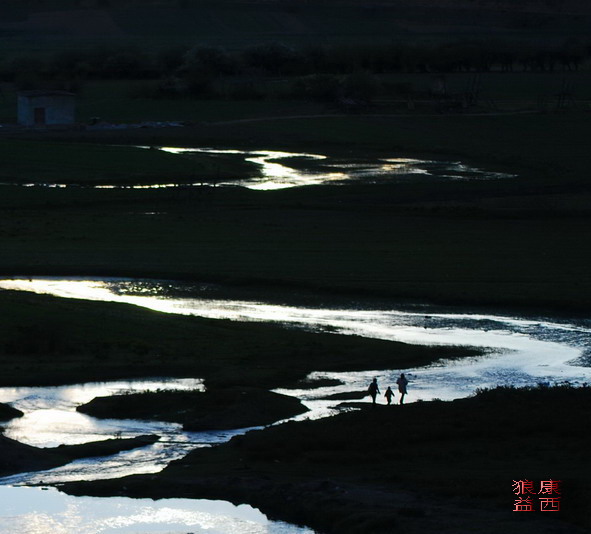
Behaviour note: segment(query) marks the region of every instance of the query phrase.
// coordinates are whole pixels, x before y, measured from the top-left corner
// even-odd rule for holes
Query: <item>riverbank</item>
[[[0,403],[0,421],[8,421],[11,419],[21,417],[24,415],[23,412],[7,404]]]
[[[90,302],[10,291],[0,291],[0,300],[3,319],[0,323],[0,335],[4,341],[0,346],[0,385],[8,386],[29,385],[51,385],[154,376],[202,377],[207,388],[250,387],[270,389],[289,386],[314,371],[344,371],[404,368],[426,365],[441,359],[468,357],[481,354],[481,350],[462,347],[436,346],[423,346],[351,336],[301,331],[270,324],[216,320],[159,313],[120,303]]]
[[[123,144],[268,148],[336,154],[355,162],[357,158],[418,156],[459,160],[488,170],[516,174],[513,178],[490,180],[443,180],[421,174],[380,184],[358,182],[345,186],[304,187],[278,191],[257,191],[209,186],[163,190],[98,190],[3,187],[0,216],[0,245],[4,251],[0,264],[1,273],[151,277],[223,283],[239,288],[256,287],[263,295],[270,287],[357,296],[380,296],[391,300],[515,309],[536,313],[586,314],[591,302],[591,280],[588,273],[589,249],[580,242],[591,226],[585,145],[589,124],[586,113],[577,112],[497,116],[326,117],[248,122],[230,125],[200,124],[184,128],[94,132],[27,132],[27,143],[38,143],[41,150],[55,144],[93,144],[79,150],[94,150],[95,144]],[[67,149],[51,168],[43,171],[57,176],[67,161]],[[139,172],[153,172],[150,158],[134,160]],[[165,172],[161,183],[171,183]]]
[[[156,435],[142,435],[133,438],[123,439],[112,439],[87,443],[79,445],[62,445],[50,448],[41,448],[30,446],[0,435],[0,476],[3,476],[30,471],[38,471],[50,469],[64,465],[78,459],[100,456],[109,456],[124,451],[146,446],[154,443],[160,439]]]
[[[589,429],[581,423],[591,397],[589,388],[562,387],[521,390],[502,388],[450,403],[430,402],[402,406],[368,406],[359,411],[321,420],[290,423],[253,432],[211,449],[199,449],[166,468],[162,473],[107,481],[66,484],[61,489],[76,495],[119,495],[163,497],[222,498],[238,503],[248,502],[269,515],[316,528],[321,533],[355,533],[400,530],[413,533],[456,532],[539,532],[588,532],[591,524],[587,503],[591,493],[587,478],[591,467],[586,451]],[[519,480],[561,480],[562,510],[555,514],[512,512],[515,500],[511,482]]]
[[[96,397],[90,402],[76,408],[77,411],[100,418],[112,418],[115,414],[118,419],[137,419],[176,422],[183,425],[184,430],[197,431],[228,430],[232,429],[268,425],[283,419],[287,419],[306,412],[307,408],[296,398],[267,391],[250,388],[227,388],[202,392],[166,391]]]

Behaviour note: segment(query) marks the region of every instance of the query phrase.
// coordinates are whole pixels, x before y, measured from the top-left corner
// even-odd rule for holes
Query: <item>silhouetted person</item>
[[[372,404],[376,404],[376,398],[377,396],[380,392],[377,382],[377,378],[374,378],[370,384],[368,388],[368,391],[372,399]]]
[[[392,390],[390,386],[389,386],[386,391],[384,396],[385,396],[388,405],[392,404],[391,403],[392,397],[394,396],[394,392]]]
[[[408,381],[405,376],[403,372],[397,380],[398,389],[401,395],[400,400],[400,404],[403,404],[404,396],[406,395],[407,391],[407,387]]]

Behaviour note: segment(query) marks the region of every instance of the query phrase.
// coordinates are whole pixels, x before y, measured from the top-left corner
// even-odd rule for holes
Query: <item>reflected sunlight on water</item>
[[[591,380],[591,369],[570,364],[580,358],[591,343],[591,329],[577,324],[562,322],[480,314],[408,312],[394,309],[322,309],[272,304],[254,301],[204,298],[186,291],[183,297],[169,296],[171,287],[182,292],[183,284],[132,280],[64,280],[45,278],[32,280],[24,279],[0,280],[0,288],[30,291],[63,297],[128,303],[164,312],[220,319],[273,322],[313,330],[428,345],[472,346],[487,349],[487,354],[479,358],[451,361],[441,365],[409,371],[418,375],[408,401],[436,398],[450,399],[468,395],[477,388],[511,384],[519,385],[569,380],[577,384]],[[360,387],[362,382],[367,380],[367,373],[358,373],[355,380],[350,374],[347,383],[332,392],[341,392]]]
[[[421,175],[450,180],[476,180],[509,178],[515,175],[487,171],[456,162],[414,159],[408,158],[375,158],[361,162],[315,154],[265,150],[254,151],[231,149],[161,147],[137,146],[142,149],[157,149],[169,153],[184,156],[196,154],[232,155],[241,157],[245,161],[254,164],[259,171],[259,175],[255,176],[215,182],[219,186],[239,186],[256,190],[271,190],[295,187],[328,184],[344,184],[359,181],[366,183],[385,183],[395,178],[401,178],[406,176]],[[200,180],[190,183],[167,182],[154,184],[106,184],[85,186],[81,184],[45,183],[40,182],[21,184],[25,187],[49,187],[54,188],[77,187],[88,187],[100,189],[166,189],[180,187],[197,187],[214,184],[211,180]]]
[[[4,504],[0,509],[0,532],[14,534],[113,534],[136,534],[140,533],[179,534],[196,533],[219,534],[312,534],[311,530],[294,526],[281,522],[271,521],[258,510],[246,505],[235,506],[229,502],[186,499],[166,499],[155,501],[148,499],[73,497],[60,493],[54,489],[0,487],[0,501]]]
[[[591,368],[578,365],[591,345],[591,330],[584,321],[576,322],[464,313],[410,312],[397,309],[345,308],[318,308],[280,305],[243,300],[200,298],[202,290],[212,295],[212,287],[149,280],[111,279],[101,280],[41,278],[0,280],[0,289],[28,291],[68,298],[128,303],[164,312],[241,321],[266,321],[318,332],[328,332],[429,345],[475,346],[486,350],[482,356],[438,362],[434,365],[404,371],[410,381],[407,402],[437,398],[447,400],[470,395],[478,388],[505,385],[521,386],[568,381],[576,385],[591,381]],[[190,389],[203,387],[201,380],[146,380],[64,386],[57,388],[0,388],[0,402],[9,402],[26,413],[6,425],[7,436],[38,445],[77,443],[110,437],[121,431],[125,437],[154,432],[163,437],[159,443],[104,458],[80,460],[51,471],[20,474],[0,480],[0,484],[34,484],[117,477],[135,473],[154,473],[195,447],[218,443],[247,430],[192,433],[183,432],[179,425],[131,420],[99,420],[75,412],[75,407],[97,396],[149,389]],[[93,516],[103,505],[92,504],[90,512],[78,497],[52,512],[46,510],[48,492],[44,492],[40,507],[18,512],[19,495],[7,492],[0,513],[0,532],[33,534],[50,531],[67,533],[152,532],[186,534],[188,526],[194,532],[278,533],[309,532],[289,525],[245,520],[230,509],[218,517],[208,502],[204,510],[183,507],[171,508],[163,502],[152,503],[144,510],[130,508],[111,499],[101,499],[107,510],[102,516]],[[376,377],[383,393],[388,385],[394,385],[399,372],[393,359],[391,370],[368,370],[360,372],[314,372],[308,379],[333,379],[337,385],[276,391],[300,398],[311,411],[294,419],[325,417],[334,414],[340,401],[323,398],[329,395],[365,391],[372,378]],[[0,486],[0,491],[15,491],[29,488],[8,488]]]

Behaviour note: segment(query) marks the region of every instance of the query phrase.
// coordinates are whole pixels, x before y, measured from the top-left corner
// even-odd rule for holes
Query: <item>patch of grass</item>
[[[77,407],[77,411],[97,417],[112,418],[144,419],[182,423],[184,430],[198,431],[222,430],[267,425],[308,411],[298,399],[263,390],[249,388],[229,389],[208,390],[203,392],[164,391],[99,397],[81,406]]]
[[[475,355],[478,351],[463,348],[423,347],[383,341],[326,334],[314,334],[265,324],[245,323],[169,315],[120,304],[88,302],[2,291],[0,295],[0,336],[4,341],[0,345],[0,385],[47,385],[150,376],[183,376],[204,378],[209,388],[243,387],[274,388],[293,382],[316,370],[326,371],[402,368],[427,364],[451,354]]]
[[[239,285],[284,287],[450,303],[551,307],[585,311],[591,297],[591,280],[588,273],[589,249],[581,245],[581,236],[587,233],[590,221],[583,215],[561,211],[529,213],[520,209],[487,211],[405,206],[395,186],[368,188],[350,188],[262,193],[216,189],[165,192],[143,191],[7,191],[2,203],[10,210],[0,214],[0,271],[9,274],[131,276],[165,278],[179,278]]]
[[[51,140],[71,147],[79,141],[146,145],[250,147],[331,153],[352,158],[412,156],[467,162],[486,169],[518,174],[516,178],[474,182],[456,182],[420,177],[390,184],[303,188],[263,192],[216,189],[165,191],[24,191],[3,187],[2,206],[16,211],[0,213],[1,271],[8,273],[54,273],[156,276],[266,286],[297,287],[448,303],[557,308],[575,311],[586,310],[590,301],[589,252],[580,239],[588,233],[590,189],[585,142],[591,127],[585,113],[575,111],[567,113],[486,116],[324,117],[309,119],[269,120],[228,124],[198,124],[189,128],[147,129],[112,132],[49,133]],[[194,162],[148,154],[160,161],[148,170],[149,158],[137,163],[146,172],[163,173]],[[8,168],[29,175],[36,164],[11,158],[9,151],[16,141],[6,141]],[[44,156],[42,173],[57,176],[69,153],[65,149],[56,161]],[[121,151],[119,167],[129,169],[146,153]],[[73,160],[71,174],[84,171],[84,157]],[[80,156],[100,149],[79,143]],[[105,172],[116,165],[98,161],[97,167]],[[45,137],[38,153],[46,154],[50,145]],[[213,114],[222,109],[223,102],[212,103]]]
[[[217,178],[241,176],[257,173],[254,166],[231,156],[193,154],[189,157],[178,156],[160,151],[134,147],[101,145],[74,143],[55,143],[42,141],[10,140],[2,139],[0,143],[0,156],[2,160],[2,168],[0,172],[0,181],[19,183],[43,182],[52,183],[98,184],[128,184],[159,183],[163,180],[184,182],[188,181],[211,180]]]
[[[21,417],[25,414],[19,410],[14,408],[8,404],[0,403],[0,421],[7,421],[14,418]]]
[[[588,526],[590,520],[585,503],[590,496],[586,475],[591,467],[583,445],[589,438],[589,430],[580,420],[591,397],[591,389],[564,386],[556,388],[499,389],[479,394],[474,398],[445,403],[441,402],[425,403],[374,410],[370,407],[362,411],[320,421],[292,424],[249,434],[213,451],[199,451],[180,463],[199,470],[204,460],[215,471],[211,463],[223,457],[224,472],[230,458],[237,454],[244,460],[256,463],[261,471],[288,474],[296,464],[300,473],[307,472],[311,478],[334,477],[354,478],[384,483],[388,474],[397,473],[400,482],[414,488],[461,497],[490,499],[499,506],[511,505],[511,484],[513,480],[526,479],[535,481],[551,479],[562,481],[563,497],[569,504],[561,517]],[[368,445],[367,437],[378,427],[380,436]],[[323,454],[322,468],[313,460],[316,454]],[[180,465],[170,467],[171,476],[177,475]],[[278,458],[280,462],[270,466]]]
[[[124,439],[111,439],[76,445],[62,445],[51,448],[39,448],[23,444],[0,435],[0,472],[2,476],[21,472],[46,470],[64,465],[76,459],[100,456],[109,456],[119,452],[149,445],[159,440],[159,436],[151,435],[143,435],[132,438]]]
[[[67,490],[77,494],[110,495],[123,491],[134,496],[231,498],[239,502],[252,503],[266,513],[285,520],[298,521],[326,532],[372,532],[384,528],[385,517],[405,526],[409,531],[439,530],[444,519],[458,532],[496,532],[501,522],[506,532],[575,531],[578,525],[588,529],[591,520],[587,505],[591,492],[587,478],[591,466],[586,447],[590,432],[588,426],[582,424],[591,396],[591,388],[557,388],[499,389],[451,402],[423,402],[400,406],[377,406],[316,421],[291,422],[233,438],[230,442],[213,448],[196,450],[181,460],[174,462],[154,478],[139,476],[117,480],[67,485]],[[561,480],[562,512],[554,515],[536,513],[524,518],[512,513],[515,496],[512,490],[513,480],[532,480],[539,489],[540,480]]]

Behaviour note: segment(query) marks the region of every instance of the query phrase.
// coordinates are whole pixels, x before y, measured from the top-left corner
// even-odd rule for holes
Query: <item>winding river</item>
[[[161,312],[240,321],[265,321],[318,332],[329,332],[420,344],[482,347],[486,350],[483,356],[438,362],[434,365],[405,371],[410,380],[408,402],[436,399],[449,400],[470,395],[478,388],[500,385],[522,386],[566,381],[578,385],[591,381],[591,322],[464,313],[444,312],[431,308],[409,311],[392,307],[361,305],[320,308],[229,299],[220,287],[220,298],[215,298],[216,288],[161,281],[121,279],[90,279],[25,278],[0,280],[0,289],[35,292],[59,297],[132,304]],[[133,390],[178,389],[202,389],[201,380],[146,379],[134,381],[74,385],[55,387],[0,388],[0,402],[8,402],[25,412],[25,417],[6,423],[5,435],[36,446],[54,446],[60,443],[80,443],[113,437],[117,432],[126,437],[149,433],[157,433],[163,438],[153,445],[101,459],[83,459],[50,471],[20,474],[0,480],[0,489],[8,505],[0,515],[0,532],[23,533],[46,532],[49,524],[58,525],[56,532],[138,532],[162,532],[180,534],[203,531],[213,524],[220,532],[273,533],[310,532],[292,525],[271,522],[252,508],[233,507],[228,503],[212,504],[207,501],[177,500],[172,503],[104,499],[98,505],[92,501],[21,486],[124,476],[129,474],[158,472],[171,461],[182,456],[193,448],[221,442],[248,429],[220,432],[185,433],[177,424],[127,420],[98,420],[75,411],[75,407],[95,397]],[[328,395],[365,389],[371,378],[376,377],[383,386],[394,383],[400,369],[385,371],[314,373],[309,378],[331,378],[339,381],[339,385],[301,390],[276,390],[281,393],[299,397],[311,411],[295,419],[324,417],[336,412],[339,401],[322,400]],[[27,513],[18,512],[22,498],[27,502]],[[85,527],[91,517],[97,526],[94,531]],[[55,503],[55,510],[49,513],[49,503]]]
[[[566,382],[581,384],[591,381],[591,369],[588,365],[591,349],[591,323],[586,320],[570,321],[468,313],[440,312],[433,308],[424,308],[418,311],[366,306],[323,308],[308,307],[215,297],[216,289],[210,285],[205,289],[182,283],[144,280],[108,279],[101,280],[41,278],[0,280],[0,289],[26,291],[68,298],[127,303],[163,312],[219,319],[272,322],[303,329],[431,345],[471,346],[486,349],[483,356],[438,362],[434,365],[406,371],[411,381],[407,402],[436,399],[449,400],[470,395],[478,388],[511,385],[519,386]],[[0,388],[0,402],[9,402],[28,414],[6,425],[6,435],[33,445],[48,446],[64,443],[78,443],[111,436],[118,431],[128,436],[152,432],[163,435],[165,441],[152,447],[163,450],[145,463],[134,459],[127,467],[115,466],[110,472],[103,463],[99,475],[109,476],[132,472],[148,472],[152,461],[160,467],[169,461],[169,457],[158,463],[159,454],[183,454],[187,445],[203,445],[228,439],[234,433],[182,433],[177,425],[165,423],[127,422],[116,420],[99,421],[74,411],[75,407],[95,397],[123,391],[165,388],[198,389],[203,385],[196,380],[160,380],[65,386],[57,388]],[[400,369],[343,373],[313,373],[312,378],[330,378],[340,380],[340,385],[310,389],[277,391],[301,398],[311,411],[299,418],[318,418],[334,413],[338,401],[321,400],[328,395],[361,390],[375,376],[384,385],[393,383]],[[174,447],[163,446],[166,441],[173,442]]]
[[[316,332],[329,332],[421,344],[483,347],[485,351],[482,357],[438,362],[434,365],[405,371],[410,380],[408,402],[436,399],[449,400],[470,395],[480,387],[569,382],[577,385],[591,381],[591,321],[516,317],[443,311],[427,307],[408,310],[371,302],[325,308],[227,298],[227,292],[208,286],[206,292],[197,286],[173,282],[123,279],[13,279],[0,280],[0,289],[36,292],[66,298],[127,303],[169,313],[242,321],[265,321]],[[46,472],[24,473],[0,479],[0,533],[22,534],[133,533],[188,534],[193,533],[280,534],[311,533],[309,529],[270,520],[250,506],[235,506],[226,502],[174,499],[157,501],[120,498],[99,499],[66,496],[45,485],[74,480],[121,477],[129,474],[158,472],[171,461],[185,455],[189,450],[222,442],[250,429],[216,432],[186,432],[177,424],[128,420],[98,420],[75,411],[75,407],[96,397],[134,390],[179,389],[202,389],[200,378],[177,380],[156,377],[144,380],[48,387],[0,388],[0,402],[8,402],[25,412],[24,417],[5,423],[5,435],[25,443],[43,447],[152,433],[162,436],[158,443],[104,458],[86,458]],[[386,157],[374,161],[331,158],[321,155],[266,151],[162,148],[158,149],[184,157],[194,153],[235,155],[258,166],[260,173],[257,177],[216,184],[263,190],[361,180],[371,183],[394,179],[407,180],[419,175],[433,179],[467,180],[508,178],[512,175],[480,170],[460,163]],[[337,412],[338,401],[323,400],[328,395],[363,390],[374,376],[383,387],[393,384],[401,369],[342,373],[313,373],[310,378],[332,378],[339,385],[309,389],[276,391],[299,397],[310,410],[294,419],[326,417]],[[164,183],[104,187],[161,188],[204,185]],[[73,187],[77,185],[31,183],[26,186]]]
[[[153,149],[188,158],[195,154],[203,154],[234,157],[254,165],[258,172],[255,176],[243,177],[239,176],[223,181],[203,181],[197,176],[194,182],[177,182],[88,185],[81,183],[59,183],[33,182],[22,184],[2,184],[6,185],[22,185],[28,187],[48,187],[53,188],[86,187],[101,189],[168,189],[180,187],[201,187],[205,185],[228,186],[238,186],[260,191],[329,184],[344,185],[356,182],[371,183],[384,183],[394,181],[415,180],[419,177],[441,180],[485,180],[510,178],[515,175],[482,169],[457,161],[449,161],[390,157],[374,158],[334,157],[318,154],[263,150],[258,151],[230,149],[162,147],[138,146],[137,149]]]

